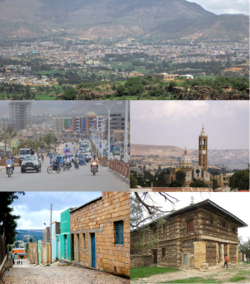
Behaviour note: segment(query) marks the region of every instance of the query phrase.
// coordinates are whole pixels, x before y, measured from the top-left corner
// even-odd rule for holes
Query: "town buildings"
[[[30,259],[31,263],[41,263],[45,264],[59,261],[71,265],[90,268],[128,278],[130,274],[130,192],[102,192],[102,196],[91,201],[76,208],[69,208],[63,211],[60,215],[60,222],[53,222],[50,227],[45,228],[42,241],[30,243]]]
[[[148,227],[147,234],[140,233],[139,229],[131,232],[131,266],[135,268],[139,262],[141,267],[144,261],[147,265],[152,264],[169,267],[198,268],[205,266],[215,266],[224,261],[225,253],[229,258],[229,263],[238,264],[238,229],[247,226],[247,224],[234,215],[208,199],[198,203],[193,204],[171,213],[165,216],[161,222],[154,221],[144,227]],[[147,245],[153,238],[158,240],[152,249],[148,249]],[[143,245],[139,250],[135,244],[142,241]]]

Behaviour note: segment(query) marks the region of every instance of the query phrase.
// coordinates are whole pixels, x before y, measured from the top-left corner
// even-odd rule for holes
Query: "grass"
[[[233,277],[228,281],[233,282],[237,282],[248,278],[241,276],[235,276]]]
[[[56,96],[50,97],[49,95],[41,94],[36,94],[35,98],[39,100],[55,100],[56,98]]]
[[[242,262],[247,265],[250,264],[250,262]]]
[[[194,277],[186,279],[181,279],[175,280],[164,282],[159,282],[162,283],[223,283],[223,281],[218,281],[212,278],[207,278],[207,279],[199,277]]]
[[[130,279],[143,278],[145,277],[146,278],[152,275],[164,273],[171,272],[176,272],[180,270],[178,268],[162,267],[140,267],[138,268],[134,268],[130,270]]]

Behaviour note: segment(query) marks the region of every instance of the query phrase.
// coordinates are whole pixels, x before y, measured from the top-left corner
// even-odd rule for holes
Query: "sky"
[[[52,202],[52,222],[56,221],[60,221],[60,213],[69,208],[78,207],[98,197],[102,196],[102,192],[26,192],[24,196],[19,194],[19,199],[15,200],[12,204],[14,211],[13,213],[16,215],[20,215],[21,217],[17,222],[17,229],[43,229],[48,226],[50,226],[50,205]]]
[[[223,14],[237,14],[241,13],[249,15],[249,0],[228,0],[224,1],[214,0],[196,0],[194,1],[188,0],[186,1],[193,2],[194,2],[200,5],[206,10],[218,15]]]
[[[170,211],[174,209],[177,210],[190,205],[192,196],[194,199],[194,203],[196,203],[209,199],[224,209],[228,211],[237,217],[248,225],[248,227],[239,228],[238,233],[238,237],[242,236],[243,240],[247,242],[248,236],[250,239],[250,215],[247,210],[249,208],[250,194],[247,192],[238,193],[240,192],[226,192],[220,193],[216,192],[208,192],[210,193],[205,192],[199,193],[197,192],[193,193],[189,192],[173,193],[172,192],[168,195],[175,197],[179,201],[175,203],[174,208],[170,202],[165,202],[162,196],[159,195],[159,193],[148,193],[151,195],[158,206],[162,206],[160,210],[166,211]]]
[[[209,149],[249,149],[249,102],[245,101],[131,101],[131,117],[130,121],[131,129],[131,144],[138,144],[174,146],[190,149],[197,149],[198,145],[198,137],[201,133],[203,123],[204,124],[205,132],[208,137],[208,145]]]

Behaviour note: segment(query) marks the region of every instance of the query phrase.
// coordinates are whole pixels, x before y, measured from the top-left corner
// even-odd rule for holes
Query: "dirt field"
[[[141,283],[162,283],[173,280],[182,279],[186,279],[196,277],[207,279],[211,278],[216,281],[220,283],[233,283],[229,280],[236,276],[247,278],[236,282],[237,283],[250,283],[250,264],[239,263],[237,266],[233,265],[229,266],[228,270],[221,266],[217,266],[216,269],[209,269],[208,271],[204,272],[194,269],[190,269],[182,270],[178,272],[168,273],[153,275],[148,278],[143,278],[136,280],[131,281],[130,284]],[[188,282],[191,283],[198,283],[196,282]],[[208,283],[210,282],[205,282]],[[217,282],[212,282],[215,283]]]

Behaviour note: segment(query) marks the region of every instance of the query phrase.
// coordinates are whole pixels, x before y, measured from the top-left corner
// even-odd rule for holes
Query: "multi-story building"
[[[67,129],[71,127],[72,125],[72,118],[70,117],[65,117],[64,120],[64,129]]]
[[[13,101],[9,103],[9,112],[10,124],[14,130],[19,131],[23,129],[26,129],[29,124],[30,124],[31,114],[31,107],[32,103],[27,101]]]
[[[141,234],[142,230],[135,230],[131,232],[131,268],[135,268],[139,261],[138,257],[133,258],[133,255],[141,255],[141,262],[147,261],[147,266],[154,263],[164,267],[180,267],[187,268],[191,267],[200,269],[203,265],[207,266],[215,266],[219,263],[224,263],[225,253],[229,258],[229,263],[238,264],[238,228],[247,226],[247,224],[234,215],[208,199],[201,202],[194,204],[188,206],[169,214],[162,218],[161,222],[155,221],[145,226],[147,233]],[[147,245],[155,238],[159,241],[154,245],[153,249],[149,249]],[[140,248],[136,245],[139,242],[144,244]]]
[[[110,124],[110,134],[113,135],[114,135],[114,130],[125,130],[125,112],[122,112],[118,114],[110,114],[110,119],[111,117]],[[106,126],[107,126],[105,130],[105,135],[107,138],[108,134],[108,117],[106,120]]]
[[[56,133],[62,133],[64,129],[64,118],[62,117],[53,117],[53,131]]]

